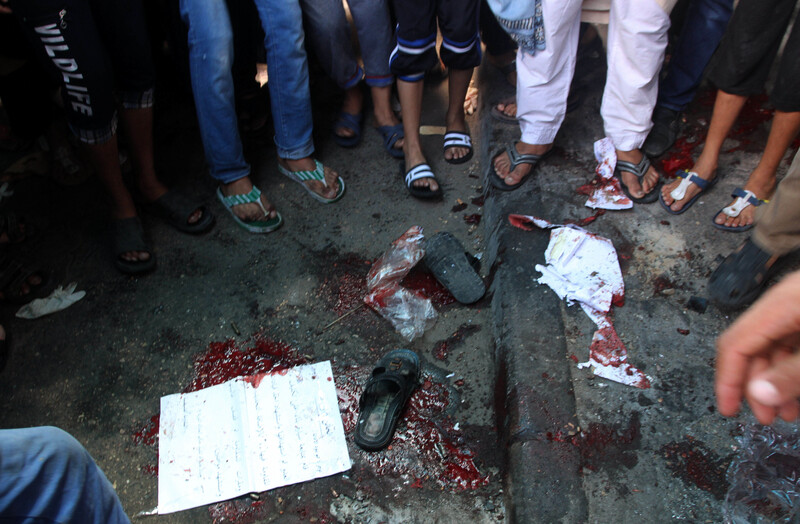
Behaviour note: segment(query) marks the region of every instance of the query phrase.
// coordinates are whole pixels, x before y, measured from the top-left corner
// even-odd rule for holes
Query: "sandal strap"
[[[617,160],[616,167],[620,172],[630,172],[640,179],[644,177],[651,166],[651,162],[647,155],[643,155],[639,163],[635,164],[627,161]]]
[[[308,181],[321,181],[326,188],[327,186],[324,173],[324,168],[322,163],[315,159],[314,158],[315,166],[315,170],[290,171],[279,164],[278,167],[282,174],[303,182]]]
[[[144,239],[144,233],[140,219],[137,217],[115,220],[112,222],[114,229],[114,244],[115,254],[118,256],[126,252],[139,251],[151,253],[151,251]]]
[[[465,133],[459,132],[449,132],[444,135],[444,149],[448,149],[454,147],[461,147],[472,148],[472,144],[470,135]]]
[[[740,188],[735,188],[731,195],[735,198],[734,202],[730,205],[722,209],[722,213],[733,218],[738,217],[739,215],[747,206],[752,205],[757,207],[769,201],[760,199],[751,191]]]
[[[695,184],[700,188],[701,192],[706,190],[709,186],[709,182],[701,177],[696,172],[692,172],[685,170],[676,174],[681,180],[680,184],[670,192],[670,195],[673,200],[682,200],[685,196],[686,192],[690,185]]]
[[[357,134],[361,131],[361,115],[354,115],[343,111],[339,113],[337,120],[334,125],[334,127],[339,128],[343,128],[348,129],[352,131]],[[342,137],[345,138],[353,138],[351,137]]]
[[[265,207],[261,199],[261,192],[259,188],[254,185],[249,193],[225,196],[223,195],[221,199],[223,203],[227,208],[231,208],[237,205],[240,205],[253,203],[258,204],[265,216],[268,216],[269,212]]]
[[[385,147],[387,148],[393,148],[397,141],[404,138],[404,130],[402,124],[399,124],[391,126],[382,126],[377,128],[378,132],[382,135]]]
[[[407,186],[410,187],[414,181],[424,178],[431,178],[435,179],[435,175],[429,165],[423,163],[416,166],[407,172],[405,176],[405,181]]]
[[[522,164],[530,164],[535,166],[541,159],[543,155],[529,154],[525,154],[519,153],[516,149],[516,143],[511,145],[506,146],[506,151],[509,156],[511,168],[510,171],[512,171],[518,166]]]

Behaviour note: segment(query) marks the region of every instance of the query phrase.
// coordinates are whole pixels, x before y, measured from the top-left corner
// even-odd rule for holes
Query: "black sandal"
[[[640,185],[652,164],[647,156],[643,154],[642,158],[638,164],[634,164],[631,162],[617,160],[615,170],[615,174],[618,178],[623,191],[628,198],[635,203],[639,204],[654,203],[658,198],[660,193],[661,181],[660,179],[652,189],[642,197],[638,198],[632,196],[627,186],[622,179],[622,172],[629,172],[635,175],[639,179]]]
[[[425,251],[424,262],[435,278],[451,292],[457,301],[463,304],[470,304],[479,300],[485,293],[485,286],[483,281],[471,264],[463,245],[450,232],[440,232],[427,239],[424,244]]]
[[[7,255],[0,257],[0,291],[2,295],[0,301],[12,304],[21,305],[26,304],[36,298],[41,298],[48,295],[50,290],[49,274],[42,269],[27,269],[22,262]],[[28,291],[23,293],[23,286],[27,286]],[[39,280],[33,283],[32,280]]]
[[[209,230],[214,224],[214,215],[204,206],[193,203],[190,199],[180,192],[174,190],[170,190],[154,201],[150,203],[150,207],[165,220],[176,229],[184,233],[191,234],[201,234]],[[189,222],[189,218],[197,211],[201,211],[201,217],[194,223]]]
[[[420,372],[419,357],[412,351],[405,349],[397,349],[389,352],[379,361],[364,389],[359,402],[359,414],[354,437],[355,443],[364,450],[377,451],[386,447],[392,439],[397,422],[408,399],[418,383]]]
[[[748,305],[754,301],[762,291],[770,276],[775,272],[778,261],[768,266],[769,260],[775,256],[758,247],[752,240],[748,239],[741,247],[732,253],[714,270],[709,279],[708,289],[712,300],[720,307],[728,309],[737,309]]]
[[[127,274],[140,274],[151,270],[156,266],[156,261],[154,255],[144,239],[144,232],[138,216],[124,219],[117,219],[112,222],[113,233],[114,257],[115,265],[120,272]],[[151,256],[146,260],[126,260],[122,256],[125,252],[148,252]]]

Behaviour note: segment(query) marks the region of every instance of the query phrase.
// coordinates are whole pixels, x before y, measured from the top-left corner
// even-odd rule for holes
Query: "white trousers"
[[[657,99],[658,75],[662,65],[667,42],[667,31],[670,25],[669,14],[656,0],[611,0],[607,49],[608,72],[601,108],[606,136],[610,137],[618,150],[627,151],[640,148],[652,126],[651,117]],[[546,48],[532,56],[519,51],[517,55],[517,114],[522,133],[521,141],[530,144],[548,144],[553,142],[565,116],[569,90],[574,72],[580,25],[581,0],[542,0]]]

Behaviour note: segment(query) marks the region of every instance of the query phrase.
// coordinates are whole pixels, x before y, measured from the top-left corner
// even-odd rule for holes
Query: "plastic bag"
[[[727,479],[730,485],[723,507],[723,514],[726,523],[738,524],[751,523],[794,522],[800,521],[800,434],[796,427],[786,425],[778,430],[774,427],[751,424],[744,428],[743,436],[736,439],[740,445],[740,452],[733,460],[727,472]]]
[[[430,300],[402,287],[398,284],[424,256],[424,250],[422,246],[423,232],[421,226],[413,226],[399,238],[393,242],[391,247],[374,263],[367,276],[368,293],[363,301],[389,321],[398,332],[409,341],[421,335],[435,320],[437,315]]]

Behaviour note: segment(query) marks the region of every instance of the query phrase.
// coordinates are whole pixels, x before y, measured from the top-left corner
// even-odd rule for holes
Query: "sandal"
[[[505,106],[512,103],[516,104],[516,96],[512,96],[494,104],[490,112],[491,116],[500,122],[513,125],[517,125],[518,121],[516,117],[516,113],[514,116],[507,115],[504,111],[499,110],[497,106],[501,104]]]
[[[377,451],[386,447],[390,442],[402,411],[409,397],[418,384],[420,372],[419,357],[412,351],[405,349],[397,349],[389,352],[379,361],[365,387],[359,402],[359,413],[354,436],[355,444],[367,451]]]
[[[468,149],[468,153],[464,156],[459,158],[453,158],[449,159],[445,157],[445,161],[451,164],[461,164],[469,161],[473,155],[473,149],[470,134],[456,131],[449,131],[444,134],[443,153],[447,153],[448,149],[459,147]]]
[[[644,153],[638,165],[631,162],[617,160],[615,170],[615,174],[619,180],[624,193],[633,202],[639,204],[651,203],[657,201],[660,191],[661,182],[660,180],[650,191],[640,198],[633,197],[629,191],[627,186],[623,181],[621,176],[622,172],[629,172],[635,175],[640,180],[640,185],[652,164],[649,159]]]
[[[363,118],[363,114],[354,115],[341,110],[334,124],[334,140],[339,146],[349,148],[357,146],[360,142],[362,137],[361,124]],[[353,136],[341,136],[335,132],[337,128],[343,128],[353,131]]]
[[[697,185],[700,191],[687,202],[682,208],[677,211],[672,210],[665,202],[663,198],[663,194],[659,191],[659,201],[663,208],[669,213],[673,215],[680,215],[690,208],[696,200],[715,185],[718,179],[716,175],[710,180],[706,180],[701,177],[695,172],[691,172],[687,170],[676,173],[677,177],[682,179],[679,185],[670,192],[670,196],[676,201],[682,200],[685,196],[687,190],[691,184]]]
[[[35,233],[33,226],[29,224],[23,219],[19,217],[11,211],[7,211],[0,214],[0,237],[4,234],[8,237],[8,241],[0,242],[0,246],[8,244],[16,244],[22,242],[28,238],[32,237]]]
[[[156,263],[155,257],[150,248],[144,240],[144,234],[141,222],[138,217],[133,217],[129,218],[112,220],[113,249],[115,265],[120,272],[131,275],[144,273],[151,270],[155,267]],[[121,256],[127,252],[136,252],[134,251],[147,252],[151,256],[146,260],[126,260]]]
[[[225,196],[219,187],[216,192],[217,197],[225,207],[238,225],[247,231],[253,233],[269,233],[279,228],[283,224],[282,216],[278,212],[274,218],[269,218],[270,209],[265,208],[261,199],[261,191],[254,184],[252,190],[246,194],[240,194]],[[265,220],[244,221],[233,212],[233,206],[254,203],[260,206],[264,214]]]
[[[741,212],[750,205],[756,206],[756,207],[769,202],[769,200],[764,200],[757,198],[755,194],[751,191],[740,188],[735,188],[731,196],[735,198],[734,202],[730,205],[721,209],[712,219],[712,222],[715,227],[721,230],[735,232],[741,232],[746,231],[752,228],[754,224],[750,224],[739,226],[727,226],[723,224],[718,224],[714,219],[721,213],[731,217],[738,217]]]
[[[32,270],[25,268],[22,262],[7,255],[0,257],[0,293],[2,293],[1,301],[12,304],[21,305],[26,304],[36,298],[41,298],[48,295],[51,290],[49,274],[43,270],[39,269]],[[28,290],[23,293],[23,286],[27,286]],[[38,280],[35,284],[32,280]]]
[[[404,153],[402,149],[398,149],[394,147],[396,142],[404,138],[404,131],[402,123],[397,125],[376,127],[376,129],[383,138],[384,146],[387,151],[392,157],[400,159],[404,157]]]
[[[463,304],[471,304],[482,298],[485,293],[485,286],[483,281],[471,264],[463,245],[450,232],[440,232],[425,240],[424,247],[425,251],[424,262],[436,279],[450,291],[457,301]]]
[[[169,190],[163,195],[148,205],[171,225],[179,231],[189,234],[200,234],[209,230],[214,225],[214,216],[204,207],[191,202],[185,195],[174,190]],[[192,223],[188,221],[190,216],[198,210],[201,210],[201,216],[196,222]]]
[[[328,199],[318,194],[305,184],[305,182],[315,180],[323,183],[327,188],[323,164],[315,159],[315,170],[291,171],[285,168],[279,163],[278,168],[280,173],[299,183],[313,198],[323,203],[333,203],[341,199],[345,191],[345,184],[342,178],[338,176],[339,190],[335,197]]]
[[[424,163],[418,165],[406,172],[404,161],[400,165],[400,173],[404,178],[406,186],[410,194],[415,197],[421,199],[437,199],[442,198],[443,194],[441,186],[437,187],[436,191],[431,190],[429,186],[414,186],[414,181],[425,178],[430,178],[439,183],[429,165]]]
[[[708,289],[711,299],[719,306],[730,309],[737,309],[748,305],[758,297],[769,278],[776,271],[777,261],[768,267],[768,262],[775,256],[758,247],[752,240],[748,239],[741,247],[731,254],[714,270],[709,279]]]
[[[519,153],[516,149],[516,141],[513,145],[506,145],[505,149],[499,152],[492,158],[489,179],[491,185],[500,190],[505,191],[509,191],[514,190],[521,186],[529,176],[533,174],[535,168],[541,160],[547,157],[551,153],[552,148],[542,155]],[[525,175],[515,184],[508,185],[504,180],[496,171],[494,165],[494,160],[505,152],[509,155],[511,172],[518,166],[524,164],[530,164],[532,167],[529,172]]]

